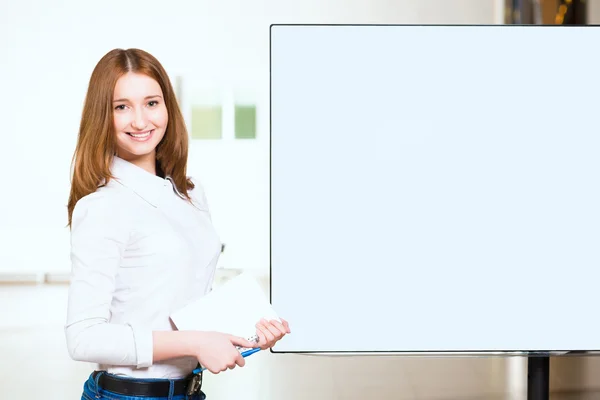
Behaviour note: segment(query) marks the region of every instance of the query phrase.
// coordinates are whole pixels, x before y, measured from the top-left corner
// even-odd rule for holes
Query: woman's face
[[[146,75],[129,72],[118,79],[114,90],[113,103],[114,126],[117,144],[117,156],[130,161],[145,159],[149,157],[155,158],[155,149],[162,139],[166,130],[168,121],[168,115],[160,85],[153,79]]]

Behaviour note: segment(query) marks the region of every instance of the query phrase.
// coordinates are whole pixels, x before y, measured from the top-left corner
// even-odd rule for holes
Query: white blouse
[[[153,363],[152,331],[175,330],[169,316],[176,310],[210,291],[221,250],[221,243],[212,223],[203,189],[195,180],[196,188],[190,192],[194,205],[181,198],[169,178],[163,179],[116,156],[111,170],[117,179],[78,201],[72,215],[71,246],[72,271],[65,331],[69,353],[74,360],[96,363],[110,373],[143,378],[179,378],[187,375],[198,365],[195,357],[185,357]]]

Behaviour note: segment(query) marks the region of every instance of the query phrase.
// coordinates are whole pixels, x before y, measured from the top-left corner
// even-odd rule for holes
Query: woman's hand
[[[193,351],[193,353],[201,365],[211,372],[217,374],[228,369],[233,369],[237,366],[244,367],[245,361],[236,346],[240,346],[246,348],[251,348],[256,345],[246,339],[219,332],[190,332],[191,336],[190,341]]]
[[[257,330],[256,332],[259,338],[259,343],[253,347],[259,347],[263,350],[273,347],[277,341],[287,334],[291,333],[288,322],[281,318],[282,324],[276,320],[266,321],[268,320],[262,319],[256,325]]]

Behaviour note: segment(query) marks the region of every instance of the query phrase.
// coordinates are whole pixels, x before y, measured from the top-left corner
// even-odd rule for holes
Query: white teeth
[[[144,138],[149,136],[151,131],[148,131],[148,132],[140,134],[138,134],[130,133],[130,135],[136,138]]]

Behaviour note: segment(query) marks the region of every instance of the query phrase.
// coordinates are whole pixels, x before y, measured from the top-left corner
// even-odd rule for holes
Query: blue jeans
[[[190,396],[182,395],[177,395],[161,397],[135,396],[119,394],[105,390],[99,387],[97,383],[97,378],[99,377],[94,378],[93,373],[86,382],[85,382],[82,395],[81,400],[161,400],[205,400],[206,396],[201,390],[199,394]],[[136,379],[136,381],[167,381],[174,382],[173,380],[165,379]]]

